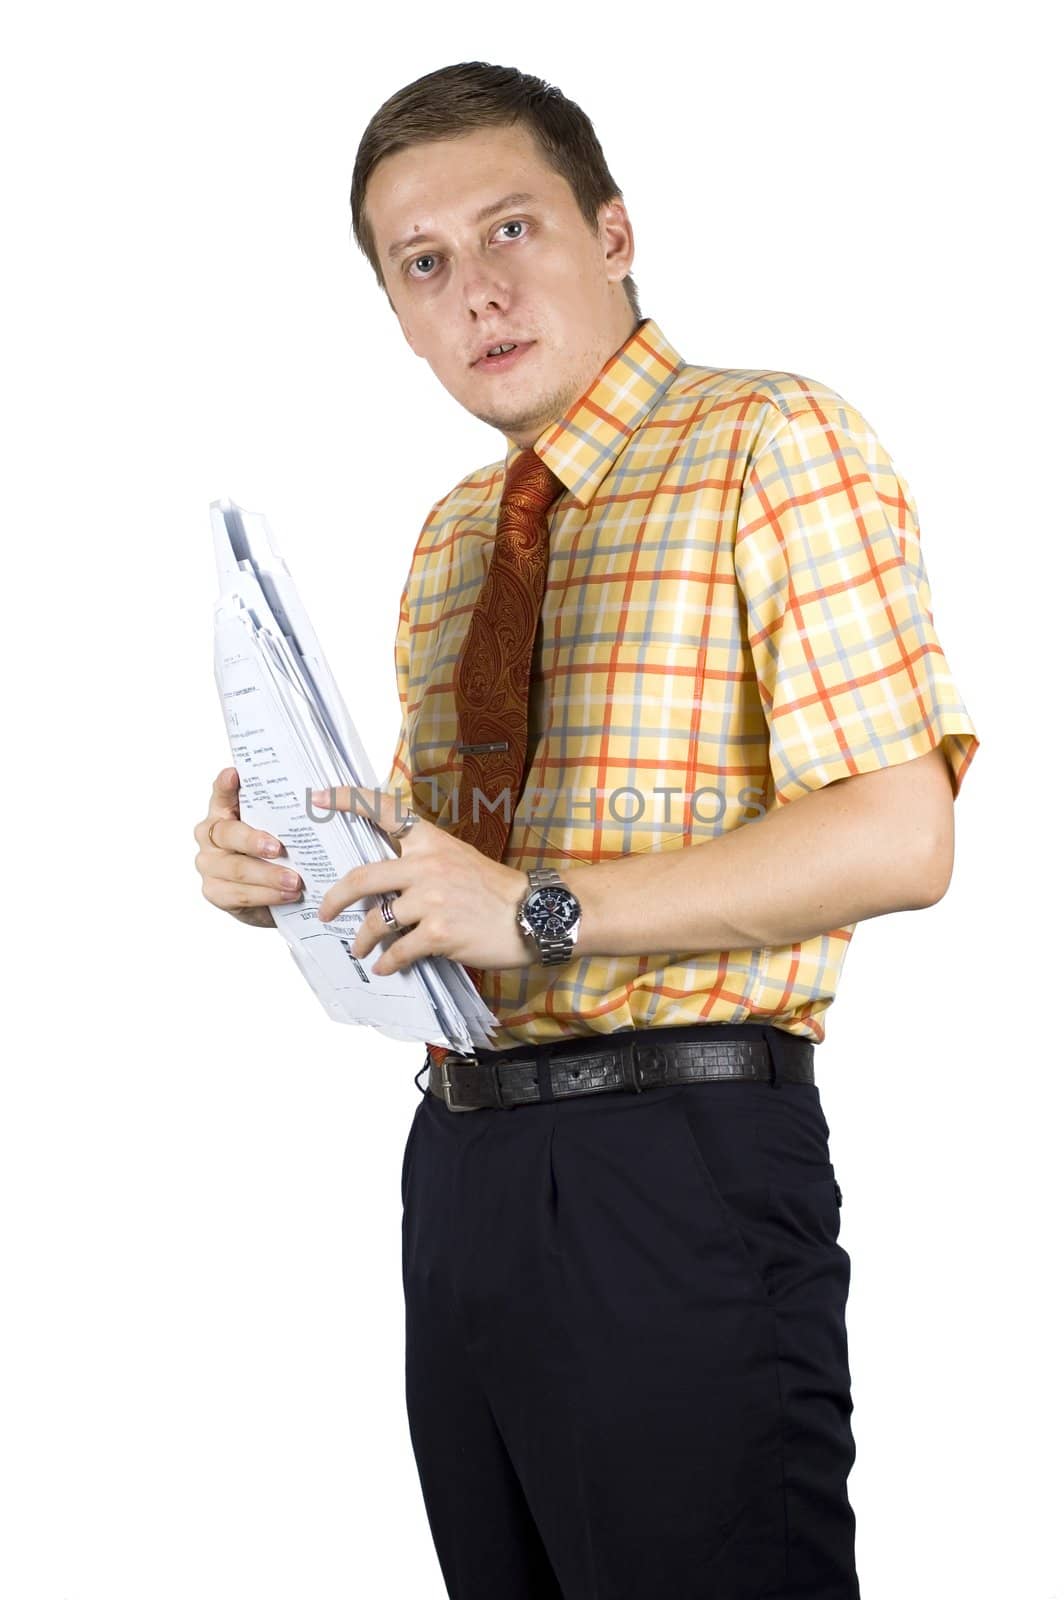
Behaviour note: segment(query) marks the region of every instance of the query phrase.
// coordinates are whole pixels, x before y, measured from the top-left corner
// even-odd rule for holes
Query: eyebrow
[[[475,224],[482,223],[497,213],[517,205],[524,205],[534,200],[532,193],[514,192],[490,203],[477,212],[473,220]],[[389,248],[387,254],[389,260],[394,260],[404,249],[431,238],[431,233],[417,232],[395,242]]]

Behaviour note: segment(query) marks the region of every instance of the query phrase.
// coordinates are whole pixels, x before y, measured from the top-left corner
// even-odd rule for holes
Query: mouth
[[[492,348],[500,353],[494,353],[490,350],[473,363],[474,370],[484,372],[510,370],[532,346],[535,341],[516,343],[509,341],[500,341],[499,345]]]

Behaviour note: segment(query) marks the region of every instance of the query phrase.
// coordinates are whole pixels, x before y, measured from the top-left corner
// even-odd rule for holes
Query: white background
[[[795,370],[831,385],[867,416],[914,491],[940,638],[983,743],[958,799],[955,880],[936,907],[860,926],[817,1061],[853,1274],[848,1316],[857,1460],[851,1479],[863,1600],[1050,1600],[1064,1595],[1059,1519],[1058,1122],[1061,1113],[1056,851],[1044,838],[1058,740],[1055,679],[1061,591],[1059,259],[1050,236],[1060,167],[1050,51],[1035,6],[909,10],[856,4],[606,8],[388,7],[373,28],[362,7],[214,2],[176,7],[42,5],[24,13],[4,48],[5,599],[9,984],[0,1140],[0,1589],[14,1600],[272,1600],[444,1595],[406,1428],[398,1176],[422,1052],[329,1022],[276,935],[239,926],[201,898],[192,829],[229,754],[211,668],[209,501],[224,495],[268,517],[382,776],[399,726],[391,656],[400,590],[423,515],[462,474],[502,455],[501,437],[462,412],[409,350],[350,233],[349,177],[362,127],[388,94],[426,71],[467,58],[516,65],[556,83],[591,115],[634,222],[641,305],[691,363]]]

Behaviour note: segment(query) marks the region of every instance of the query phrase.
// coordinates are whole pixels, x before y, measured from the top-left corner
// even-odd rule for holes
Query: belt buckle
[[[452,1098],[452,1093],[457,1086],[452,1083],[449,1069],[452,1062],[466,1062],[473,1065],[477,1064],[476,1059],[449,1052],[440,1063],[440,1076],[443,1099],[447,1109],[452,1112],[460,1112],[476,1110],[476,1106],[456,1103]],[[491,1080],[497,1106],[504,1109],[512,1109],[503,1103],[497,1063],[493,1063],[490,1070]]]
[[[451,1096],[454,1086],[451,1081],[449,1067],[452,1057],[449,1053],[442,1061],[440,1065],[441,1086],[443,1091],[443,1098],[448,1111],[460,1111],[467,1108],[458,1105],[453,1102]]]

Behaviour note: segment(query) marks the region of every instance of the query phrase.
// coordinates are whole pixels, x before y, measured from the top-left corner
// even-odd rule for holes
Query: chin
[[[516,431],[527,432],[534,429],[536,436],[551,423],[559,419],[570,407],[578,392],[567,387],[521,404],[516,399],[510,409],[490,412],[467,407],[478,419],[511,436]]]
[[[480,421],[510,436],[515,430],[525,432],[532,428],[536,428],[537,434],[551,419],[549,415],[541,422],[543,414],[539,408],[534,411],[524,408],[507,411],[489,411],[466,405],[467,410]]]

